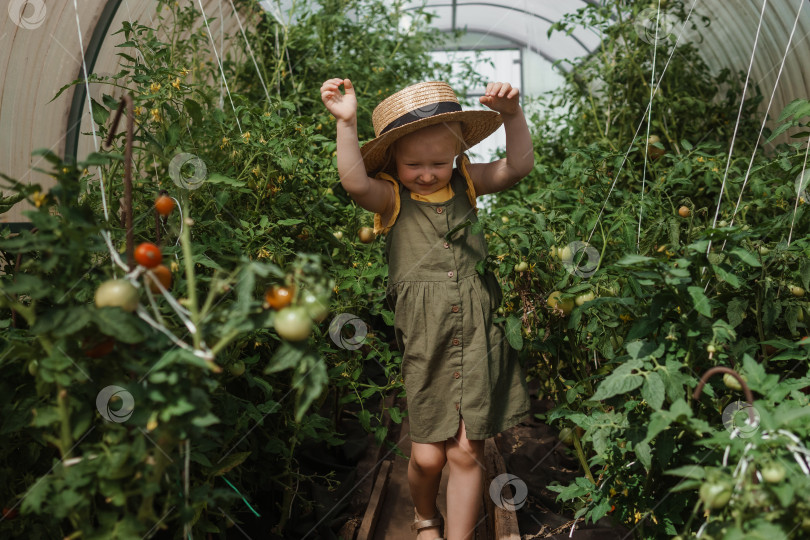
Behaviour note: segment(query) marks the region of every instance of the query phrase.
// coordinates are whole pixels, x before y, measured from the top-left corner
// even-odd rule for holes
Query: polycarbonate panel
[[[732,2],[717,0],[698,0],[693,16],[702,15],[711,19],[711,25],[702,31],[702,40],[698,46],[701,54],[707,63],[716,71],[726,67],[747,72],[753,51],[754,56],[750,77],[751,82],[758,85],[765,98],[759,110],[764,114],[775,86],[777,90],[768,116],[772,119],[777,118],[782,109],[794,99],[810,97],[810,3],[806,0],[768,0],[765,6],[765,0],[739,0]],[[788,50],[787,47],[795,22],[796,28]],[[784,58],[784,66],[777,86],[777,78]],[[762,13],[762,23],[758,39],[757,30]],[[694,38],[693,34],[686,33],[687,37]]]
[[[599,37],[586,30],[575,31],[571,36],[556,32],[549,38],[548,29],[565,14],[584,6],[585,2],[578,0],[568,0],[564,2],[544,0],[516,0],[512,1],[500,0],[477,1],[469,0],[429,0],[425,5],[426,9],[439,15],[432,23],[435,27],[445,31],[456,29],[464,29],[485,36],[495,36],[525,47],[552,62],[559,59],[583,56],[595,49],[599,43]],[[410,5],[423,5],[415,0]]]

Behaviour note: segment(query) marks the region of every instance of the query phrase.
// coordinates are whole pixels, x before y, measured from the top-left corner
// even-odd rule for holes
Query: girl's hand
[[[353,85],[349,79],[332,78],[324,82],[321,88],[321,96],[322,100],[329,111],[337,120],[352,121],[356,120],[357,102]],[[345,91],[345,95],[341,94],[339,87],[344,84]]]
[[[484,96],[478,98],[480,102],[495,111],[505,115],[509,115],[517,113],[519,109],[519,90],[513,87],[508,83],[495,82],[488,84]]]

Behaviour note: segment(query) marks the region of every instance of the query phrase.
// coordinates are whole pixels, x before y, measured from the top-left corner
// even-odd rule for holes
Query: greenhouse
[[[9,0],[0,21],[0,358],[7,371],[0,385],[0,538],[446,540],[615,539],[810,539],[810,222],[807,188],[810,183],[810,5],[804,0],[485,0]]]

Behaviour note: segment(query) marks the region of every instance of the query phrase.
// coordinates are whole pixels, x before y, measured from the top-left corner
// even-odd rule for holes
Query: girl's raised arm
[[[324,104],[337,120],[337,163],[341,184],[355,201],[366,210],[384,215],[394,204],[394,192],[390,183],[369,177],[366,172],[360,149],[357,131],[357,102],[353,86],[349,79],[334,78],[324,82],[321,88],[321,96]],[[342,84],[345,89],[345,95],[338,90]]]
[[[522,110],[519,105],[519,91],[508,83],[488,83],[485,95],[480,98],[480,102],[501,114],[506,134],[506,157],[490,163],[470,164],[468,170],[476,191],[476,195],[499,192],[510,187],[530,173],[534,165],[534,154],[531,136]]]

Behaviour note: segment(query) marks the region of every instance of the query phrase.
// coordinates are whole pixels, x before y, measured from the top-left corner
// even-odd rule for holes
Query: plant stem
[[[201,344],[201,338],[199,330],[199,321],[200,319],[198,306],[194,268],[194,264],[190,237],[191,219],[186,223],[180,239],[184,259],[184,263],[187,283],[189,307],[191,314],[191,319],[194,326],[193,339],[195,349],[199,349]],[[185,211],[184,215],[189,215]]]
[[[590,481],[595,485],[597,484],[590,470],[580,442],[579,437],[575,429],[572,432],[573,440],[576,453],[585,474]]]

